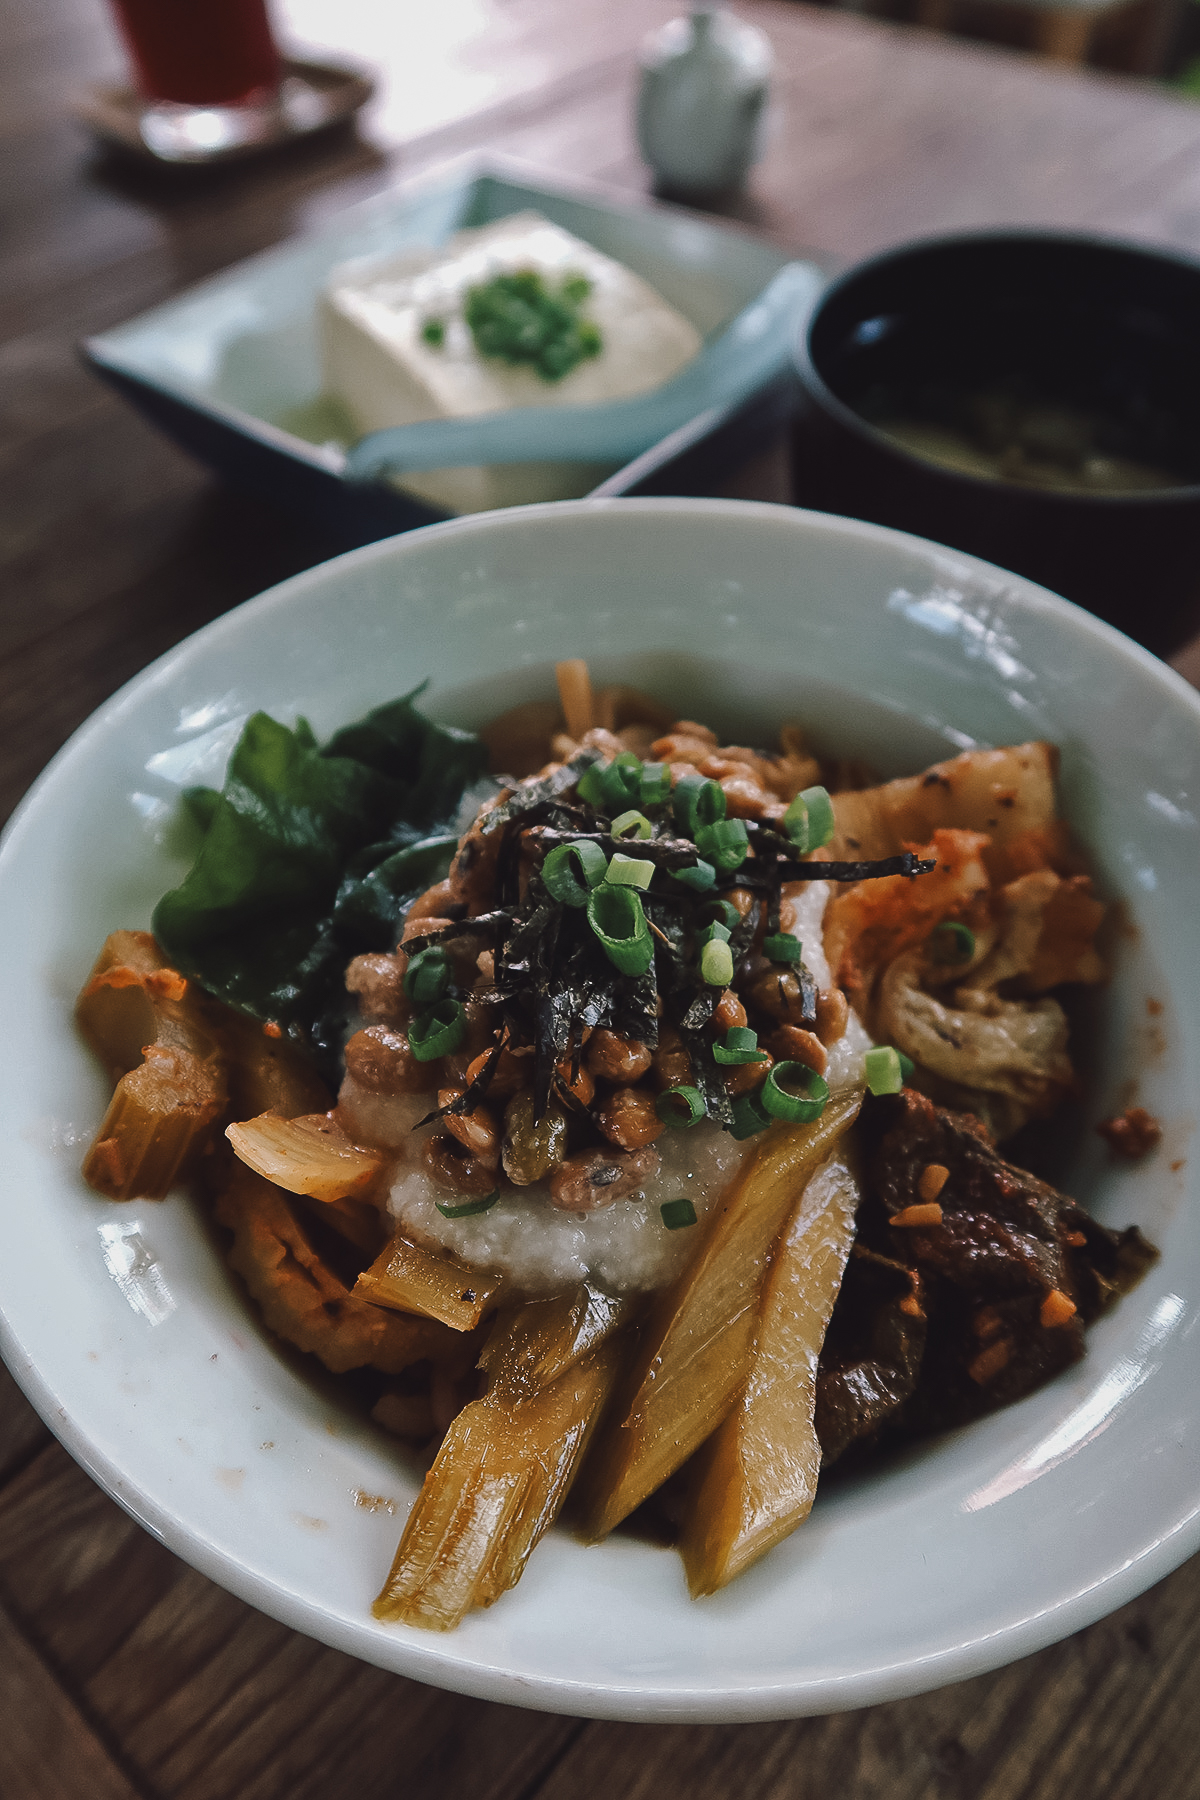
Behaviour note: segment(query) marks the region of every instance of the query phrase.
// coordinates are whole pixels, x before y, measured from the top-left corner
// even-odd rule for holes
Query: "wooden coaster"
[[[73,104],[74,116],[101,140],[152,161],[182,164],[206,164],[243,158],[319,132],[350,119],[374,95],[374,83],[360,72],[344,67],[284,58],[280,93],[267,105],[249,107],[225,106],[200,107],[148,101],[127,85],[95,85],[79,95]]]

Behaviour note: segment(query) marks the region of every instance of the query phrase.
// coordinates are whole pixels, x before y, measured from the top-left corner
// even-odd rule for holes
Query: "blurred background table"
[[[68,118],[72,91],[121,67],[101,0],[0,1],[0,818],[87,713],[150,659],[222,611],[330,551],[295,523],[220,489],[81,371],[72,345],[211,272],[323,219],[340,207],[473,148],[496,148],[562,176],[589,176],[636,194],[646,188],[630,125],[635,45],[677,7],[666,0],[284,0],[277,15],[290,42],[376,63],[381,92],[360,127],[235,169],[181,174],[123,164],[93,151]],[[89,1483],[0,1371],[0,1793],[8,1800],[383,1800],[572,1800],[587,1794],[745,1800],[837,1794],[847,1800],[1117,1800],[1200,1795],[1195,1681],[1200,1653],[1200,1558],[1106,1621],[1010,1669],[921,1698],[821,1720],[746,1727],[634,1727],[531,1714],[439,1693],[359,1665],[258,1615],[174,1559]],[[737,216],[784,244],[839,261],[927,231],[1011,222],[1098,228],[1200,251],[1200,106],[1130,78],[1062,70],[1026,57],[787,0],[745,0],[739,10],[768,30],[778,56],[771,144]],[[741,473],[733,492],[785,499],[786,467],[777,449]],[[1200,642],[1175,658],[1182,671],[1200,679]]]

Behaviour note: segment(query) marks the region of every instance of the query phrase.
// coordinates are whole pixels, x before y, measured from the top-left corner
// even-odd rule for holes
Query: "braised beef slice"
[[[922,1432],[954,1426],[1020,1398],[1084,1354],[1084,1326],[1139,1278],[1158,1253],[1133,1229],[1117,1234],[1099,1225],[1076,1202],[1000,1157],[978,1120],[942,1109],[907,1088],[892,1104],[897,1115],[874,1158],[872,1187],[888,1218],[924,1202],[919,1183],[929,1164],[941,1165],[950,1172],[936,1199],[942,1210],[942,1223],[925,1227],[888,1226],[891,1254],[917,1270],[923,1279],[929,1327],[921,1380],[903,1411],[902,1423],[907,1431]],[[1078,1308],[1065,1324],[1043,1325],[1041,1307],[1055,1289]]]
[[[816,1387],[815,1426],[822,1451],[822,1468],[832,1465],[851,1444],[874,1443],[889,1420],[894,1419],[916,1388],[926,1336],[926,1318],[921,1302],[921,1281],[915,1270],[857,1244],[852,1249],[821,1354]]]

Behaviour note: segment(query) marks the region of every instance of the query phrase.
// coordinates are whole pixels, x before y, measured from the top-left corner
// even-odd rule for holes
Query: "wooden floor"
[[[576,1800],[583,1796],[724,1800],[1183,1800],[1200,1795],[1200,1560],[1104,1622],[1014,1667],[926,1697],[815,1721],[745,1727],[631,1727],[540,1715],[450,1696],[365,1667],[269,1621],[176,1560],[90,1483],[0,1371],[0,1798],[10,1800]],[[478,0],[478,4],[289,0],[278,11],[309,39],[382,56],[386,89],[364,129],[248,169],[182,181],[130,171],[92,154],[64,113],[72,85],[112,68],[116,52],[99,0],[0,0],[0,817],[5,815],[60,743],[121,682],[200,624],[335,547],[257,504],[224,492],[82,372],[74,342],[390,183],[470,147],[497,146],[554,171],[645,189],[629,126],[633,55],[640,34],[679,0]],[[1200,250],[1200,109],[1131,81],[1058,72],[1027,59],[775,0],[741,0],[740,10],[768,29],[779,57],[769,154],[736,212],[783,243],[846,259],[923,231],[1014,221],[1100,227]],[[741,492],[779,495],[779,462],[769,457],[742,477]],[[1200,644],[1177,661],[1200,679]]]

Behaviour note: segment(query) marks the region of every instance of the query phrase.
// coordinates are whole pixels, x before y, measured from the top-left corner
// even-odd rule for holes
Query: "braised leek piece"
[[[532,1427],[535,1416],[541,1414],[543,1434],[531,1459],[530,1476],[505,1532],[498,1536],[481,1570],[472,1601],[476,1607],[490,1606],[501,1594],[518,1583],[533,1549],[559,1516],[575,1476],[619,1374],[623,1350],[621,1342],[609,1341],[604,1347],[569,1370],[540,1395],[520,1404],[530,1412],[525,1429]]]
[[[746,1380],[755,1337],[762,1286],[774,1244],[792,1206],[817,1166],[832,1152],[857,1114],[861,1098],[856,1093],[831,1100],[818,1122],[774,1129],[706,1222],[704,1242],[682,1278],[655,1300],[627,1381],[591,1453],[581,1480],[581,1529],[592,1542],[604,1537],[685,1462],[725,1418]]]
[[[481,1353],[478,1364],[488,1377],[489,1391],[517,1399],[547,1387],[572,1366],[632,1321],[640,1307],[634,1296],[612,1297],[585,1282],[572,1292],[551,1298],[532,1300],[500,1316]]]
[[[266,1112],[257,1118],[229,1125],[225,1134],[239,1159],[267,1179],[289,1191],[324,1201],[363,1196],[372,1187],[382,1167],[382,1157],[353,1143],[329,1116],[320,1114],[287,1120]]]
[[[621,1345],[611,1339],[544,1389],[516,1402],[497,1390],[466,1406],[453,1422],[411,1512],[391,1570],[373,1609],[377,1618],[433,1629],[452,1630],[473,1607],[488,1605],[518,1580],[533,1548],[555,1520],[617,1373]]]
[[[230,1108],[234,1119],[247,1120],[269,1112],[283,1119],[326,1113],[333,1107],[335,1097],[317,1073],[308,1057],[282,1033],[228,1007],[220,1007],[216,1026],[229,1066]]]
[[[764,1287],[748,1378],[739,1400],[699,1456],[701,1470],[690,1500],[680,1548],[693,1597],[717,1591],[786,1536],[809,1514],[815,1494],[822,1456],[813,1421],[818,1360],[854,1236],[860,1189],[848,1161],[840,1153],[824,1164],[808,1182],[782,1233]]]
[[[155,1039],[158,1026],[156,1011],[164,1001],[179,1001],[188,993],[185,978],[169,967],[160,948],[150,933],[124,930],[109,934],[76,1003],[76,1023],[91,1048],[105,1065],[114,1081],[138,1064],[145,1045]]]
[[[300,1211],[303,1203],[238,1162],[234,1162],[228,1184],[216,1199],[216,1218],[234,1234],[229,1260],[258,1305],[268,1328],[296,1347],[316,1355],[330,1370],[339,1373],[364,1366],[395,1374],[426,1358],[443,1357],[455,1350],[459,1341],[434,1320],[391,1312],[369,1304],[351,1290],[313,1246]]]
[[[368,1270],[359,1275],[354,1291],[356,1297],[376,1305],[435,1319],[458,1331],[470,1331],[480,1322],[499,1286],[499,1279],[466,1268],[445,1253],[430,1252],[397,1234]]]
[[[226,1104],[226,1063],[213,1027],[211,1005],[176,971],[168,967],[155,940],[145,932],[111,933],[80,995],[75,1015],[84,1037],[118,1079],[114,1094],[82,1169],[91,1187],[111,1198],[163,1198],[207,1144]]]

